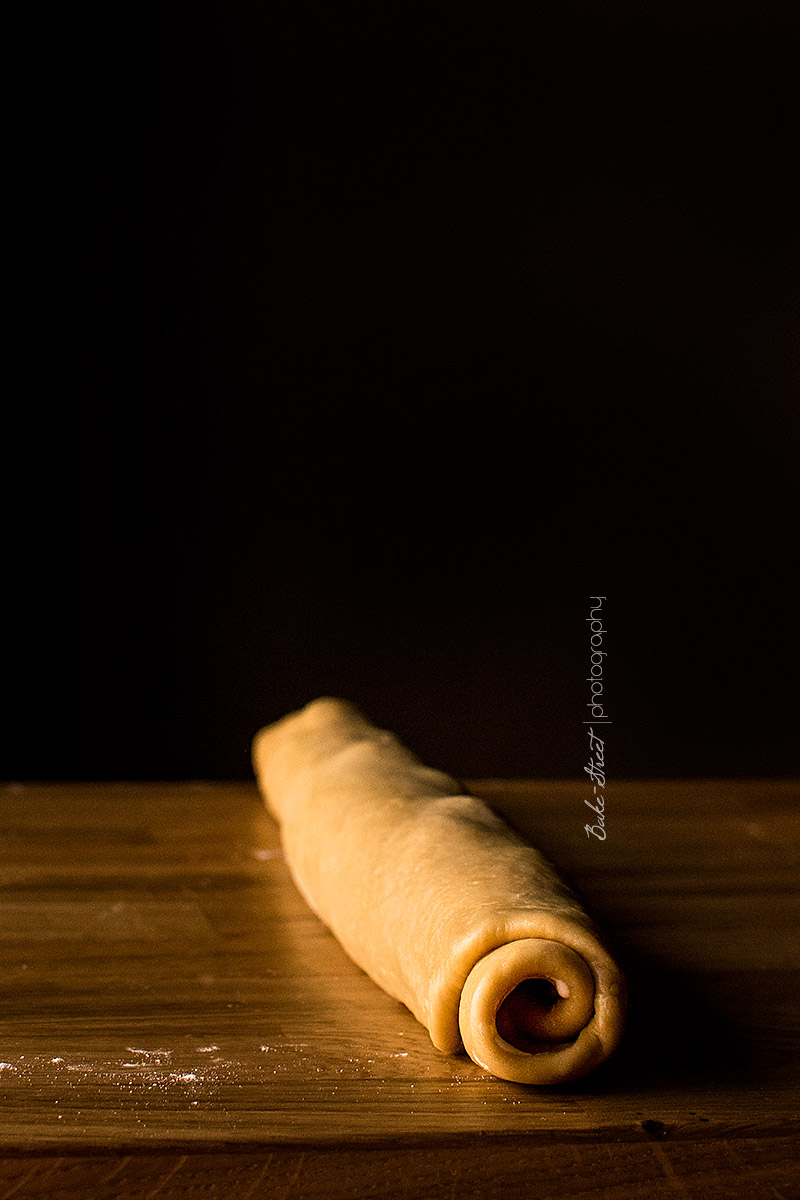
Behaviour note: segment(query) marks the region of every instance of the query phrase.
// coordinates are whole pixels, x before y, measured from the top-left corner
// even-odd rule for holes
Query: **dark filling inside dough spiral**
[[[521,981],[502,1002],[497,1012],[496,1021],[497,1031],[503,1040],[520,1050],[531,1053],[541,1048],[542,1041],[548,1041],[547,1028],[551,1023],[551,1016],[562,1000],[555,982],[545,978],[532,978]]]

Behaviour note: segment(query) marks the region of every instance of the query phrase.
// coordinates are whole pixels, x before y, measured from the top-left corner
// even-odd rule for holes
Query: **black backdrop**
[[[105,6],[74,37],[85,238],[81,248],[83,371],[53,444],[46,534],[62,551],[56,568],[33,554],[37,596],[12,638],[25,646],[23,695],[8,750],[14,778],[246,778],[251,736],[260,725],[323,693],[346,695],[434,763],[461,775],[577,776],[584,761],[589,595],[605,595],[610,777],[794,773],[798,767],[796,654],[798,473],[795,146],[798,35],[790,3],[326,3]]]

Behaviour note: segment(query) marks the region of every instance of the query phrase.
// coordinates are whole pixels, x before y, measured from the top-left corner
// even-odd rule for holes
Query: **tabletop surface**
[[[9,785],[0,790],[0,1197],[224,1197],[494,1197],[733,1197],[776,1200],[800,1195],[800,1100],[798,1038],[800,1023],[800,782],[785,780],[626,781],[607,788],[607,840],[586,836],[585,782],[481,780],[469,785],[557,863],[610,936],[630,976],[631,1015],[624,1043],[609,1062],[584,1079],[556,1088],[533,1088],[497,1080],[464,1057],[443,1056],[406,1008],[379,990],[350,960],[295,890],[282,855],[278,830],[250,784],[152,783]]]

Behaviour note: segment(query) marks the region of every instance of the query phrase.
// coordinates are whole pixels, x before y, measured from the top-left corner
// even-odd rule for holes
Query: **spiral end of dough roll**
[[[465,1050],[478,1065],[503,1079],[526,1084],[559,1084],[586,1074],[606,1058],[617,1043],[619,1022],[603,1020],[607,1003],[596,1010],[597,985],[593,974],[583,957],[561,942],[535,938],[524,938],[501,946],[482,957],[469,973],[463,989],[459,1009],[459,1027]]]

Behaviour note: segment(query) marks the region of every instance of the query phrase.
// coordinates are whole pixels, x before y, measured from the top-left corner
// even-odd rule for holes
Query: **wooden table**
[[[423,1027],[355,967],[294,891],[274,827],[252,784],[11,785],[0,792],[2,842],[0,1108],[0,1198],[213,1198],[394,1196],[413,1198],[523,1196],[773,1200],[800,1195],[798,1051],[800,1000],[799,785],[789,781],[626,782],[607,786],[608,836],[604,843],[584,835],[586,783],[482,781],[471,785],[560,865],[617,943],[631,976],[633,1004],[628,1034],[616,1056],[592,1075],[565,1087],[536,1089],[495,1080],[465,1058],[435,1052]]]

